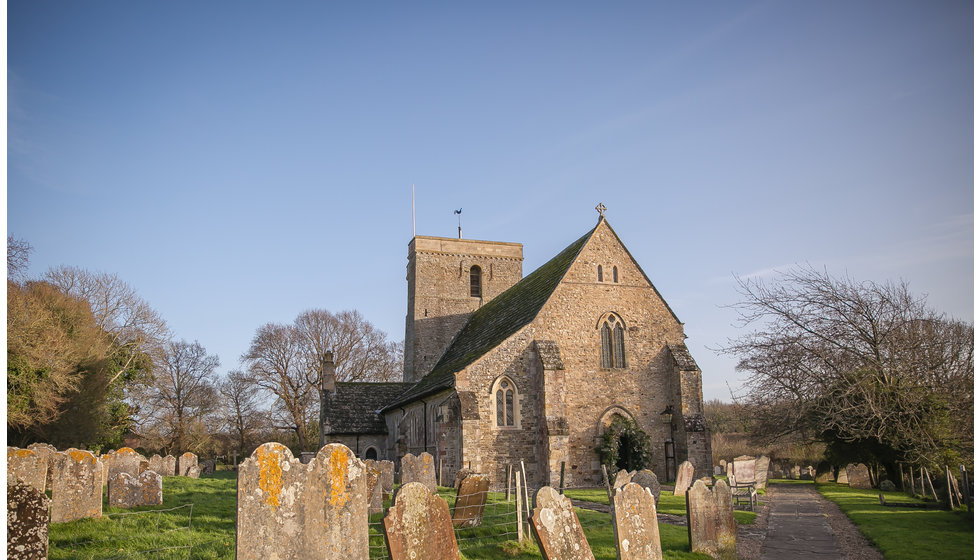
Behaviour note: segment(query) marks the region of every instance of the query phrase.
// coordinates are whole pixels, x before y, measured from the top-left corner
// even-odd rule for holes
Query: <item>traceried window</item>
[[[471,297],[482,297],[482,271],[480,267],[473,265],[470,270],[470,293]]]
[[[598,282],[603,282],[603,270],[601,265],[598,265],[597,272]]]
[[[601,344],[601,366],[603,369],[626,368],[625,340],[625,330],[620,319],[614,314],[610,314],[599,325]]]
[[[517,427],[517,397],[516,388],[510,380],[505,378],[498,383],[494,392],[496,415],[496,427]]]

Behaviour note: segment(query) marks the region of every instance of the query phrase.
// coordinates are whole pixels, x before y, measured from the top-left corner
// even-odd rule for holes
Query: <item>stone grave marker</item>
[[[613,500],[614,533],[618,551],[618,560],[660,560],[662,556],[656,501],[652,493],[635,482],[631,482],[620,488],[616,489]]]
[[[833,471],[833,467],[827,464],[823,464],[823,466],[819,469],[815,478],[815,481],[821,483],[828,483],[834,481]]]
[[[53,455],[59,451],[53,445],[45,443],[33,443],[28,446],[28,449],[30,449],[45,459],[47,466],[46,484],[45,486],[46,490],[51,488],[51,484],[53,469],[52,462],[54,458]]]
[[[432,491],[434,494],[437,490],[434,462],[432,455],[424,451],[417,457],[410,453],[402,457],[401,464],[401,478],[402,484],[410,482],[420,482]]]
[[[723,475],[723,470],[721,466],[719,465],[715,465],[713,471],[714,476],[719,476]]]
[[[103,468],[102,461],[87,451],[73,449],[63,453],[55,454],[55,471],[52,477],[51,516],[51,523],[60,523],[85,518],[100,518],[102,513]]]
[[[482,525],[483,512],[486,504],[490,481],[488,476],[481,474],[470,474],[462,480],[457,491],[455,506],[452,512],[452,519],[454,527],[476,527]]]
[[[755,462],[755,486],[757,490],[765,490],[768,484],[770,464],[770,457],[763,455],[757,458]]]
[[[364,465],[349,448],[340,444],[329,444],[323,447],[308,465],[304,465],[284,446],[278,443],[267,443],[260,446],[239,466],[236,557],[240,559],[266,558],[282,560],[329,559],[353,559],[366,560],[369,556],[366,474]]]
[[[736,538],[737,530],[734,518],[732,496],[728,486],[724,481],[718,481],[711,490],[700,480],[694,483],[687,494],[688,529],[692,552],[707,554],[715,558],[736,560]]]
[[[15,447],[7,447],[7,484],[14,484],[18,479],[44,493],[46,486],[48,464],[47,459],[32,449],[23,449]]]
[[[454,490],[458,492],[460,485],[464,479],[468,476],[472,474],[477,474],[473,470],[466,468],[462,468],[457,471],[455,476],[453,486]]]
[[[790,478],[794,480],[799,480],[801,477],[801,467],[798,465],[794,465],[791,470],[790,474]]]
[[[673,494],[676,496],[683,496],[692,483],[694,476],[694,466],[688,461],[683,461],[678,468]]]
[[[163,476],[173,476],[173,471],[172,467],[168,472],[165,459],[157,454],[150,457],[148,470],[155,472]]]
[[[197,465],[192,465],[188,468],[185,476],[189,478],[198,479],[201,474],[201,468]]]
[[[216,469],[216,460],[205,460],[199,464],[200,472],[201,475],[213,474]]]
[[[383,493],[381,483],[381,471],[375,466],[365,464],[366,474],[366,494],[368,497],[368,511],[369,515],[383,513]]]
[[[643,488],[648,489],[654,498],[656,506],[659,506],[660,492],[660,483],[655,473],[648,469],[643,469],[635,474],[632,479],[631,482],[638,484]]]
[[[189,473],[191,466],[198,467],[198,457],[196,454],[189,452],[185,452],[177,459],[177,476],[189,476]]]
[[[46,560],[48,553],[49,507],[50,501],[43,491],[16,479],[7,483],[7,491],[8,503],[7,524],[7,558],[11,560]]]
[[[723,470],[723,471],[727,472],[727,463],[728,463],[725,459],[721,459],[720,461],[719,459],[719,465]]]
[[[846,468],[848,484],[850,488],[865,489],[871,489],[872,487],[869,470],[865,464],[848,464]]]
[[[627,470],[620,470],[616,475],[613,484],[613,490],[620,488],[624,486],[630,482],[636,471],[630,472],[625,471]]]
[[[124,472],[135,478],[139,475],[141,462],[146,460],[144,457],[129,447],[125,447],[102,456],[106,478],[105,483],[115,475]]]
[[[531,528],[545,560],[594,560],[594,556],[569,498],[560,494],[551,487],[545,486],[540,489],[535,496],[535,506],[531,518]]]
[[[732,462],[733,468],[734,480],[738,485],[755,484],[755,480],[757,469],[757,460],[753,457],[739,457]]]
[[[381,471],[380,480],[383,501],[390,499],[394,488],[394,462],[387,460],[378,461],[374,460],[366,460],[365,464],[376,468]]]
[[[163,504],[162,485],[162,476],[148,469],[136,477],[125,472],[121,472],[112,477],[108,484],[108,504],[113,507],[130,508],[142,506],[159,505]]]
[[[395,502],[388,512],[383,521],[386,544],[391,560],[458,560],[460,555],[447,502],[419,482],[407,482],[401,486],[395,498]]]
[[[848,484],[848,478],[847,467],[838,469],[838,476],[836,482],[839,484]]]

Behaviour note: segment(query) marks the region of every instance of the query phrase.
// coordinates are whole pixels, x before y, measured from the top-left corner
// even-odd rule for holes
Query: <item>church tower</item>
[[[522,277],[523,246],[518,243],[496,242],[422,236],[415,236],[409,244],[407,274],[408,291],[403,378],[404,382],[416,382],[430,372],[457,334],[476,310],[519,281]]]

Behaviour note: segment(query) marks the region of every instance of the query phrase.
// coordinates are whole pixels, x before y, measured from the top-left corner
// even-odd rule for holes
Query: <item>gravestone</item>
[[[7,558],[11,560],[46,560],[48,551],[49,509],[50,501],[43,491],[21,481],[8,481],[7,490],[8,505],[7,518]]]
[[[815,481],[819,483],[829,483],[834,481],[833,468],[829,465],[825,464],[819,469],[815,478]],[[827,470],[820,470],[825,469]]]
[[[879,489],[886,492],[891,492],[896,491],[896,485],[886,478],[879,483]],[[954,480],[955,483],[955,479]]]
[[[163,476],[173,476],[174,472],[173,466],[173,457],[167,456],[171,459],[169,471],[167,462],[165,459],[157,454],[150,457],[148,470],[155,472]]]
[[[239,466],[236,557],[240,559],[265,558],[282,560],[327,559],[367,559],[369,555],[366,474],[364,465],[349,448],[340,444],[329,444],[323,447],[308,465],[304,465],[284,446],[278,443],[267,443],[260,446]]]
[[[23,449],[15,447],[7,447],[7,484],[14,484],[18,479],[42,492],[45,492],[48,467],[48,463],[45,457],[31,449]]]
[[[458,492],[460,485],[464,479],[468,476],[472,474],[477,474],[471,469],[466,468],[462,468],[457,471],[455,476],[453,486],[454,490]]]
[[[366,494],[368,497],[368,515],[378,514],[383,512],[383,494],[381,484],[381,471],[373,465],[365,465],[366,477]]]
[[[51,523],[60,523],[85,518],[100,518],[102,513],[103,468],[102,461],[87,451],[73,449],[63,453],[57,453],[54,460],[55,470],[52,477],[51,516]]]
[[[485,474],[470,474],[462,480],[457,491],[455,506],[452,512],[453,527],[476,527],[482,525],[483,512],[486,504],[490,480]]]
[[[719,466],[721,467],[724,472],[727,472],[727,463],[728,463],[725,459],[721,459],[719,462]]]
[[[673,494],[676,496],[683,496],[692,483],[694,476],[694,467],[689,461],[685,461],[678,467]]]
[[[545,560],[594,560],[594,556],[569,498],[560,494],[551,487],[545,486],[540,489],[535,496],[535,506],[531,518],[531,527]]]
[[[57,449],[53,445],[45,443],[33,443],[28,446],[28,448],[36,452],[39,456],[43,457],[46,462],[47,467],[46,482],[45,488],[50,490],[53,470],[52,462],[54,453],[57,453]]]
[[[635,482],[631,482],[616,490],[613,499],[614,534],[618,550],[618,560],[658,560],[662,558],[662,554],[656,506],[656,501],[652,493]]]
[[[729,461],[726,465],[726,477],[730,485],[734,483],[734,476],[733,463]]]
[[[795,480],[799,480],[801,477],[801,469],[799,465],[794,465],[791,470],[790,477],[791,479]]]
[[[836,481],[839,484],[848,484],[848,478],[847,467],[838,469],[838,477]]]
[[[767,488],[769,475],[770,459],[768,456],[762,455],[757,458],[755,464],[755,486],[757,490],[764,490]]]
[[[613,484],[613,489],[621,488],[631,481],[632,478],[636,471],[628,472],[625,470],[620,470],[616,475]]]
[[[102,460],[106,478],[106,483],[116,475],[123,472],[128,474],[135,478],[140,474],[140,463],[146,459],[144,457],[129,447],[124,447],[120,449],[102,456]]]
[[[177,476],[189,476],[189,471],[192,466],[197,467],[198,465],[198,456],[195,454],[190,452],[186,452],[180,456],[177,461]]]
[[[365,465],[374,467],[381,471],[380,480],[383,501],[391,498],[394,486],[394,462],[387,460],[377,461],[369,459],[365,461]]]
[[[723,475],[723,470],[721,466],[719,465],[715,465],[713,471],[714,476],[719,476]]]
[[[736,539],[737,529],[734,517],[732,496],[728,485],[723,481],[718,481],[711,490],[700,480],[694,483],[687,494],[688,530],[692,552],[708,554],[714,558],[736,560]]]
[[[215,473],[216,467],[216,460],[207,460],[199,463],[200,473],[202,475],[206,475]]]
[[[149,467],[149,460],[147,459],[142,459],[139,464],[139,474],[141,474],[146,471],[150,470]]]
[[[748,484],[755,485],[757,468],[757,462],[754,457],[744,456],[735,459],[732,464],[735,483],[739,485],[744,486]]]
[[[111,478],[108,484],[108,504],[113,507],[128,508],[143,506],[162,505],[163,501],[162,488],[162,476],[152,471],[146,470],[137,477],[132,476],[128,473],[122,471]]]
[[[661,493],[659,480],[654,472],[648,469],[643,469],[634,475],[631,482],[638,484],[643,488],[649,490],[655,501],[655,505],[659,507],[660,491]]]
[[[417,457],[410,453],[402,457],[401,464],[401,480],[403,485],[409,482],[419,482],[428,488],[431,492],[435,493],[437,488],[433,456],[425,451]]]
[[[201,474],[201,468],[197,465],[192,465],[188,468],[185,476],[189,478],[198,479]]]
[[[871,489],[872,487],[869,470],[865,464],[848,464],[846,468],[849,487],[859,489]]]
[[[417,482],[408,482],[401,486],[395,498],[395,502],[388,512],[383,521],[386,544],[391,560],[423,559],[428,560],[458,560],[460,555],[447,502],[432,492],[424,484]]]

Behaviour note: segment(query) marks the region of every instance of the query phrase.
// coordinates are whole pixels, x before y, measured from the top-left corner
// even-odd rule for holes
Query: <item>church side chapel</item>
[[[408,296],[403,383],[325,383],[321,432],[327,442],[345,443],[360,457],[398,460],[407,453],[429,452],[444,469],[443,480],[452,481],[457,470],[467,467],[490,476],[494,487],[504,485],[508,466],[524,462],[529,485],[558,485],[562,461],[567,485],[594,485],[602,481],[599,446],[619,425],[640,428],[649,438],[649,467],[663,480],[672,480],[678,464],[689,459],[699,476],[711,475],[710,437],[704,420],[700,370],[685,345],[683,325],[611,227],[600,204],[598,224],[528,276],[522,277],[523,245],[512,243],[415,236],[408,245]]]

